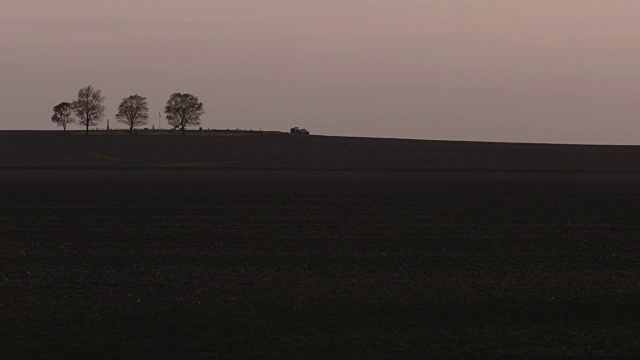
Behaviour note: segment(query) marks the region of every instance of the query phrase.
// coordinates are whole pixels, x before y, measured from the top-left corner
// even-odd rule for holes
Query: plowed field
[[[0,357],[221,358],[331,358],[338,357],[399,358],[497,356],[551,357],[560,355],[640,357],[640,201],[640,175],[585,174],[509,174],[286,171],[36,170],[0,170]]]

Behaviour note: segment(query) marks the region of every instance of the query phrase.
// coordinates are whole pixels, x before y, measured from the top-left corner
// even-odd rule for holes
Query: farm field
[[[197,132],[189,132],[187,136],[173,135],[155,135],[133,136],[95,131],[88,136],[42,131],[0,131],[0,169],[144,169],[253,170],[377,171],[405,172],[454,171],[479,172],[575,172],[580,173],[599,172],[640,173],[640,146],[609,146],[497,143],[336,137],[277,134],[272,132],[226,136],[205,136]]]
[[[0,354],[8,358],[40,357],[219,358],[359,358],[619,356],[640,357],[640,265],[640,175],[622,174],[483,173],[340,171],[277,171],[0,169]]]

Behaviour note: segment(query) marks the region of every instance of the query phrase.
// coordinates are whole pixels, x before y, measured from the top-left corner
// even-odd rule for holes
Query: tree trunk
[[[86,127],[86,135],[89,135],[89,123],[87,120]]]
[[[182,135],[184,136],[186,134],[185,131],[185,127],[186,126],[182,125]]]
[[[130,128],[130,135],[133,135],[133,125],[131,125]]]

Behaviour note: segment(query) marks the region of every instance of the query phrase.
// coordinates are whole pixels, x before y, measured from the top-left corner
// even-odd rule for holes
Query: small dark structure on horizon
[[[293,134],[310,135],[309,131],[308,130],[303,128],[293,127],[292,129],[291,127],[290,133]]]

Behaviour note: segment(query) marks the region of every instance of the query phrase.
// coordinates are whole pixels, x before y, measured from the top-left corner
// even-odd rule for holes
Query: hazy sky
[[[206,107],[202,127],[288,130],[292,126],[306,127],[316,134],[432,139],[545,142],[640,144],[640,1],[631,0],[148,0],[0,0],[0,129],[55,129],[50,120],[54,104],[75,99],[78,89],[91,83],[106,95],[107,117],[112,119],[121,99],[137,92],[149,99],[153,124],[171,92],[188,92],[200,97]]]

